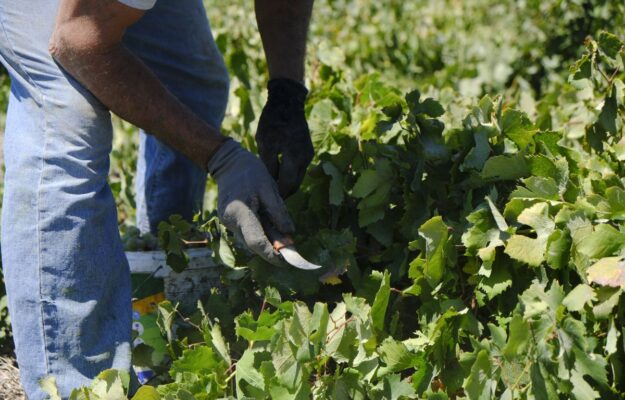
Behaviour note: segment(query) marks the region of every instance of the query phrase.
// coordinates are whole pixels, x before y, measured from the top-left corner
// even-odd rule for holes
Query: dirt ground
[[[21,386],[19,379],[19,370],[16,368],[14,359],[0,357],[0,400],[27,400]]]

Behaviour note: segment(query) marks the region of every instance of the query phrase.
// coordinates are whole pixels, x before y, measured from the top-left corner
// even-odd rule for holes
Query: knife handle
[[[290,235],[286,235],[281,233],[270,223],[266,219],[261,217],[261,223],[267,237],[272,244],[277,254],[282,248],[294,245],[294,240]]]

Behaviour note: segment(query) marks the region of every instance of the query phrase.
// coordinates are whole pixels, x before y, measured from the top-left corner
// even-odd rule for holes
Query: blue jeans
[[[6,170],[2,217],[2,259],[21,379],[30,400],[47,398],[37,383],[46,375],[55,375],[61,395],[65,400],[73,388],[86,384],[103,369],[114,368],[131,370],[131,290],[129,269],[118,233],[115,202],[107,182],[112,138],[110,112],[83,87],[60,69],[48,54],[48,44],[60,0],[0,0],[0,59],[11,75],[12,81],[4,144]],[[146,63],[178,98],[215,127],[221,125],[227,101],[228,79],[223,60],[214,42],[201,0],[162,0],[128,31],[125,40],[127,46]],[[184,157],[142,131],[137,176],[138,225],[144,230],[154,230],[159,221],[176,212],[188,217],[201,206],[206,174]]]

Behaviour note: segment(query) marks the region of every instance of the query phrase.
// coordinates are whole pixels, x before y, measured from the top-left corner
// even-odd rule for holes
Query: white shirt
[[[153,7],[156,2],[156,0],[117,0],[121,3],[137,9],[147,10]]]

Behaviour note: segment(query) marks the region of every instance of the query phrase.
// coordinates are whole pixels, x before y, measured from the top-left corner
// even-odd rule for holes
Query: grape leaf
[[[470,400],[477,399],[488,399],[492,398],[497,382],[492,379],[491,364],[487,350],[481,350],[477,355],[476,359],[467,378],[465,380],[463,386],[467,395]]]
[[[607,257],[601,259],[591,266],[587,271],[588,282],[595,283],[600,285],[614,287],[625,287],[625,261],[619,257]]]
[[[200,346],[193,349],[188,349],[184,351],[181,357],[173,362],[169,372],[172,377],[175,377],[177,373],[189,372],[199,374],[213,372],[220,364],[215,355],[212,349],[206,346]]]
[[[570,379],[573,386],[572,391],[573,396],[577,400],[589,400],[596,399],[600,397],[598,392],[593,389],[578,371],[574,370],[571,374],[571,378]]]
[[[385,270],[380,287],[376,295],[371,308],[371,315],[372,321],[374,328],[381,332],[384,330],[384,322],[386,315],[390,294],[390,274]]]
[[[538,130],[534,126],[526,114],[520,111],[512,109],[508,109],[503,113],[501,124],[502,133],[516,144],[522,150],[526,148],[529,144],[533,142],[533,137]]]
[[[512,181],[529,176],[530,172],[529,167],[524,157],[520,154],[516,154],[511,156],[505,155],[499,155],[491,157],[485,163],[480,175],[485,181]]]
[[[583,309],[584,305],[592,303],[596,298],[593,288],[585,284],[581,284],[576,287],[564,298],[563,303],[570,311],[579,311]]]
[[[142,386],[141,386],[132,398],[132,400],[160,400],[161,398],[157,391],[154,387],[146,385]]]
[[[622,51],[625,45],[625,43],[621,40],[615,35],[611,33],[604,31],[600,31],[597,42],[601,50],[609,57],[615,60],[620,51]]]
[[[524,354],[529,344],[531,332],[529,324],[524,320],[523,316],[519,314],[515,314],[510,322],[509,329],[508,341],[503,351],[506,358],[513,358]]]
[[[419,235],[425,239],[426,245],[425,250],[426,260],[424,268],[424,273],[425,277],[432,286],[436,286],[442,278],[446,263],[448,232],[448,228],[440,216],[431,219],[422,225],[419,230]]]
[[[520,235],[513,235],[508,241],[505,248],[505,252],[512,258],[525,263],[531,266],[538,267],[545,259],[545,254],[549,237],[555,228],[555,224],[549,215],[549,207],[547,203],[538,203],[522,211],[518,218],[519,222],[533,228],[536,234],[536,239]]]

